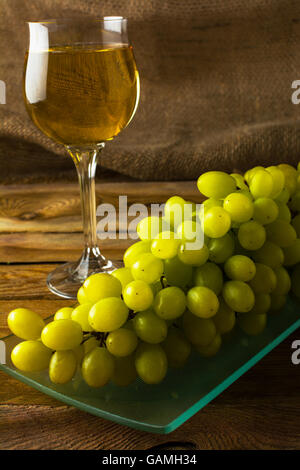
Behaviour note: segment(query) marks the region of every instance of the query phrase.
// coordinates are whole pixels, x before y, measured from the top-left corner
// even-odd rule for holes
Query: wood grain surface
[[[0,372],[0,449],[195,449],[300,449],[300,368],[291,364],[291,341],[300,338],[299,330],[292,335],[210,404],[171,434],[162,436],[133,430],[88,414],[63,404]],[[82,244],[80,229],[80,205],[77,187],[69,183],[45,185],[4,185],[0,187],[0,337],[4,337],[8,332],[6,316],[13,307],[24,306],[37,311],[45,318],[61,307],[69,305],[73,302],[60,299],[49,292],[45,285],[46,276],[60,261],[73,260],[79,255]],[[97,185],[97,199],[116,204],[116,194],[127,194],[129,201],[162,202],[171,194],[180,194],[191,200],[200,200],[194,183],[129,183],[111,183]],[[123,240],[103,241],[104,253],[116,259],[121,258],[127,242]]]

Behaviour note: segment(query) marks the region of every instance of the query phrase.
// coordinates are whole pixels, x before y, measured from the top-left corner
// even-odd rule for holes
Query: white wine
[[[131,46],[114,45],[113,47],[104,49],[103,46],[88,45],[51,47],[48,51],[27,52],[25,62],[24,87],[25,103],[30,116],[37,127],[48,136],[57,142],[67,145],[84,145],[97,143],[113,139],[129,122],[133,116],[137,106],[139,97],[139,78]]]

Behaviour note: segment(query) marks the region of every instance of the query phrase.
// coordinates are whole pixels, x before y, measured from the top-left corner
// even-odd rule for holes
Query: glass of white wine
[[[111,272],[118,266],[103,256],[97,244],[96,225],[95,176],[98,157],[106,142],[113,139],[131,120],[136,110],[139,99],[139,77],[131,45],[128,40],[127,29],[127,20],[122,17],[105,17],[101,19],[61,19],[29,23],[30,43],[25,59],[24,84],[24,97],[27,111],[35,125],[51,139],[63,145],[71,156],[76,166],[79,181],[82,207],[84,240],[84,252],[77,262],[63,264],[48,275],[47,284],[51,291],[64,298],[76,298],[76,292],[85,279],[94,272]]]

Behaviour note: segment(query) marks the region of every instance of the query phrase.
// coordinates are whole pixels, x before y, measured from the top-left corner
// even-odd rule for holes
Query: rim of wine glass
[[[123,22],[127,22],[127,18],[120,16],[105,16],[100,18],[92,17],[76,17],[58,18],[54,19],[36,20],[26,21],[27,24],[57,24],[72,23],[76,22],[81,23],[93,23],[114,22],[119,21],[120,23]]]

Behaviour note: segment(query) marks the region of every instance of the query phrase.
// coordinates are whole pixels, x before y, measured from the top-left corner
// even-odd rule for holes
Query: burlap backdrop
[[[23,21],[78,15],[121,15],[129,18],[129,29],[141,77],[141,101],[134,120],[115,140],[107,145],[101,160],[102,166],[134,177],[146,179],[194,179],[202,170],[244,168],[260,163],[285,161],[296,162],[300,157],[300,107],[291,103],[291,82],[300,78],[300,0],[103,0],[0,0],[0,78],[7,83],[7,105],[0,105],[0,163],[2,176],[46,170],[54,175],[71,168],[73,164],[62,148],[53,143],[35,128],[27,116],[22,100],[22,75],[24,53],[27,43],[27,29]]]

